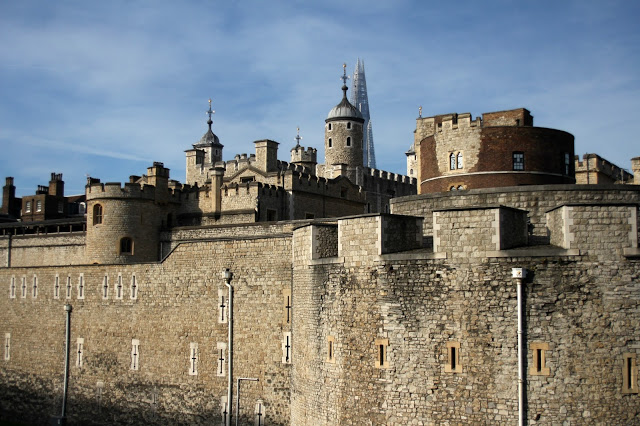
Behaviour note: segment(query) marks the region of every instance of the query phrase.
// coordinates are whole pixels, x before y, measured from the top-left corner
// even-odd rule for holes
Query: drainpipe
[[[228,353],[227,357],[228,361],[228,377],[227,400],[227,409],[228,413],[226,417],[226,426],[231,426],[232,400],[232,389],[233,379],[232,375],[233,369],[233,288],[230,283],[233,275],[227,267],[224,272],[225,285],[228,287],[228,307],[227,311],[228,315]]]
[[[66,312],[66,333],[65,356],[65,368],[63,390],[63,396],[61,417],[64,419],[66,415],[66,410],[68,390],[69,366],[70,342],[70,329],[72,306],[69,304],[65,304],[64,309]]]
[[[518,410],[519,426],[524,426],[525,417],[524,394],[525,390],[524,375],[525,354],[524,341],[524,320],[523,303],[524,299],[523,294],[522,282],[526,275],[526,268],[512,268],[512,278],[516,279],[517,289],[517,308],[518,326],[517,330],[518,340]]]

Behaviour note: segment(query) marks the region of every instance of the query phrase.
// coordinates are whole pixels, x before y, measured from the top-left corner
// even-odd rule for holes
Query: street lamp
[[[233,379],[232,375],[233,371],[233,288],[230,283],[233,275],[229,268],[226,268],[223,274],[226,285],[228,289],[228,350],[228,384],[227,395],[228,413],[225,424],[227,426],[231,426],[232,387]],[[237,418],[236,423],[237,425]]]

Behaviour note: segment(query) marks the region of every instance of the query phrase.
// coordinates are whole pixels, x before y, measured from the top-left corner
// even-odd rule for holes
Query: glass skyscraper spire
[[[376,168],[375,152],[374,147],[372,128],[370,117],[367,90],[364,66],[364,62],[358,58],[352,80],[351,104],[358,108],[365,120],[363,130],[363,163],[365,167]]]

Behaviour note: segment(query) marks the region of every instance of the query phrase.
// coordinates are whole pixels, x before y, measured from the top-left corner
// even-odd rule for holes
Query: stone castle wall
[[[80,264],[85,263],[85,233],[81,232],[67,233],[42,235],[6,236],[0,237],[0,267],[8,267],[58,265]]]
[[[129,265],[86,265],[80,266],[0,269],[0,281],[7,290],[12,276],[26,276],[29,287],[33,276],[37,276],[39,288],[36,298],[28,288],[26,297],[2,297],[2,333],[11,335],[11,358],[3,362],[1,370],[2,413],[24,411],[23,421],[44,422],[46,416],[58,412],[62,385],[65,303],[72,304],[71,360],[69,413],[72,423],[87,424],[101,419],[120,424],[143,422],[147,424],[220,424],[220,400],[226,394],[227,374],[219,375],[219,343],[227,343],[227,324],[219,322],[221,294],[227,295],[221,273],[227,267],[233,271],[235,328],[234,369],[236,376],[260,378],[258,383],[243,383],[241,404],[244,421],[253,420],[256,401],[262,401],[268,424],[289,424],[289,364],[283,363],[282,336],[290,332],[291,324],[285,321],[283,296],[291,288],[291,238],[274,236],[250,239],[230,239],[180,243],[164,262]],[[197,345],[197,375],[190,374],[190,350]],[[132,341],[138,340],[138,370],[132,370]],[[81,367],[76,365],[78,339],[83,339],[83,362]],[[58,299],[53,296],[56,274],[61,287]],[[66,277],[71,276],[70,299],[66,297]],[[80,297],[79,280],[82,274],[84,289]],[[107,279],[107,298],[104,294],[105,275]],[[131,290],[134,275],[137,290]]]

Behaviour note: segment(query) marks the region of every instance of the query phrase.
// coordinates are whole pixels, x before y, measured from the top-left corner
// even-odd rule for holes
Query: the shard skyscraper
[[[365,119],[363,131],[363,163],[365,167],[376,168],[375,152],[374,147],[372,128],[370,117],[367,90],[364,66],[364,62],[358,58],[352,80],[353,84],[351,94],[351,104],[358,108]]]

